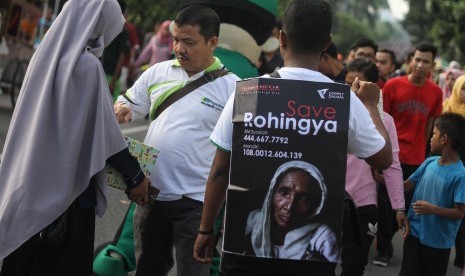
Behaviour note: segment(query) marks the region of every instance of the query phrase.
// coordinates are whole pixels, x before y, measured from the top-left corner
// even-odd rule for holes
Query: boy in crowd
[[[391,50],[387,49],[382,49],[377,52],[376,53],[376,65],[378,69],[379,73],[379,77],[378,84],[379,84],[381,89],[382,89],[384,85],[391,76],[391,74],[395,71],[396,67],[395,63],[396,61],[395,53]]]
[[[410,74],[405,76],[391,79],[386,83],[383,89],[383,103],[384,111],[393,117],[396,126],[400,151],[399,158],[403,174],[404,181],[420,166],[425,159],[426,153],[426,145],[433,127],[433,120],[442,113],[442,90],[426,77],[435,66],[434,60],[437,53],[437,48],[429,42],[422,42],[416,48],[410,65],[412,70]],[[377,249],[379,253],[373,260],[373,263],[380,266],[387,266],[389,261],[393,254],[392,238],[395,233],[392,229],[397,229],[397,225],[393,218],[396,211],[404,211],[404,207],[392,211],[390,216],[384,215],[379,217],[379,226],[377,238]],[[411,194],[406,193],[405,200],[407,209],[411,200]]]
[[[403,257],[400,276],[431,275],[437,276],[446,275],[450,251],[453,246],[458,229],[465,212],[465,170],[458,151],[463,144],[463,139],[465,132],[465,118],[460,115],[451,113],[445,113],[436,119],[431,140],[431,153],[440,155],[427,158],[423,163],[404,183],[404,190],[409,191],[414,191],[411,208],[408,213],[408,218],[410,222],[410,235],[406,238],[403,248]]]
[[[355,58],[366,58],[370,60],[371,62],[376,63],[376,54],[378,50],[378,46],[373,40],[366,38],[362,38],[358,40],[357,40],[353,47],[355,51]]]

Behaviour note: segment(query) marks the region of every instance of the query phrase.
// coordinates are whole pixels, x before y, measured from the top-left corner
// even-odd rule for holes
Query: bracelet
[[[401,209],[397,210],[396,209],[396,213],[401,213],[405,214],[405,210],[399,210]]]
[[[214,233],[214,230],[213,229],[208,231],[204,231],[200,230],[200,227],[197,227],[198,233],[198,234],[203,235],[210,235]]]

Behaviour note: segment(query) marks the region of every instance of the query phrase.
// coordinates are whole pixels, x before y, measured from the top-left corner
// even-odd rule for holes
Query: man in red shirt
[[[428,75],[435,65],[434,59],[437,53],[437,49],[433,44],[426,42],[422,42],[416,48],[410,65],[412,70],[408,75],[391,79],[384,85],[383,92],[383,99],[384,111],[390,114],[394,119],[398,136],[400,150],[399,154],[404,180],[408,178],[422,163],[425,159],[426,153],[426,145],[433,127],[433,120],[442,113],[442,94],[441,90],[438,86],[428,79]],[[391,218],[383,217],[379,217],[379,231],[377,237],[379,254],[372,260],[375,265],[386,266],[393,253],[392,243],[391,240],[397,227],[394,220],[390,223]],[[410,205],[411,195],[405,195],[406,208]],[[393,210],[392,214],[393,218],[395,214]]]

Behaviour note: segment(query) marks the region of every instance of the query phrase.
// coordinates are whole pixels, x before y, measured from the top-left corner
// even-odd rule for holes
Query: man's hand
[[[357,78],[356,78],[354,82],[352,84],[352,89],[365,106],[371,106],[376,108],[377,105],[379,101],[380,89],[376,84],[371,82],[361,81]]]
[[[409,225],[408,219],[407,218],[405,212],[401,211],[397,211],[396,214],[396,219],[398,226],[399,231],[401,231],[403,239],[407,239],[406,238],[408,235],[410,230]]]
[[[200,263],[207,264],[207,263],[211,263],[212,259],[213,251],[214,253],[216,239],[214,235],[212,234],[208,235],[198,234],[194,247],[194,251],[193,256],[194,260]]]
[[[148,188],[150,184],[150,182],[149,178],[145,177],[145,179],[138,185],[136,187],[129,190],[128,197],[129,199],[137,204],[140,204],[145,205],[148,201]]]
[[[132,112],[130,107],[125,104],[121,102],[116,102],[114,106],[114,111],[118,122],[121,123],[127,123],[131,121],[132,116]]]

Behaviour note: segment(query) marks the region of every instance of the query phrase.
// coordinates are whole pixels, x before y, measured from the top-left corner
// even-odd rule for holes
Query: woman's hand
[[[150,181],[148,177],[145,177],[145,178],[140,184],[133,188],[129,190],[128,197],[129,199],[137,204],[145,205],[148,201],[148,188],[150,184]]]

